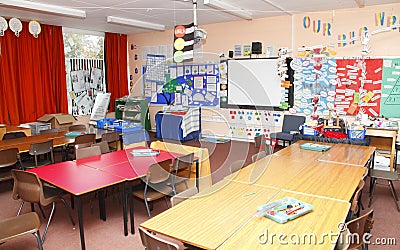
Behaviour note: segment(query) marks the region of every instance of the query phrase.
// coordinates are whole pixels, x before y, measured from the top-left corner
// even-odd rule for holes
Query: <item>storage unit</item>
[[[148,104],[147,99],[143,98],[127,97],[125,105],[123,111],[122,119],[134,124],[138,124],[142,125],[144,129],[149,130],[150,128],[150,124],[148,108]]]
[[[44,130],[51,129],[52,126],[51,123],[39,122],[31,122],[33,123],[28,123],[28,124],[31,129],[31,134],[33,135],[40,134],[40,131]]]

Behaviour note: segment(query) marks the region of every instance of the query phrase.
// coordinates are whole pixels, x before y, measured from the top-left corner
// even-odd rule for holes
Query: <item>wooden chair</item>
[[[3,135],[2,140],[4,140],[13,139],[26,137],[26,134],[25,133],[21,131],[16,131],[18,132],[10,132],[6,133]]]
[[[57,133],[60,131],[56,128],[52,128],[52,129],[41,130],[40,133],[41,134],[52,134]]]
[[[153,234],[147,231],[141,227],[139,227],[139,232],[141,239],[143,245],[146,250],[151,250],[155,249],[160,250],[175,250],[186,249],[188,248],[184,247],[182,243],[174,239],[165,237],[161,237],[158,235]]]
[[[335,248],[336,250],[355,249],[368,249],[368,244],[363,241],[363,236],[370,233],[373,227],[374,220],[373,219],[373,210],[370,211],[363,215],[357,218],[346,223],[340,234]],[[358,241],[356,240],[357,238],[358,235]]]
[[[171,178],[171,183],[173,190],[174,194],[176,194],[176,185],[183,182],[185,185],[188,190],[188,186],[186,181],[190,179],[191,169],[192,166],[194,162],[194,152],[183,156],[177,157],[174,160]],[[188,172],[187,177],[184,177],[179,174],[185,170]]]
[[[75,145],[82,144],[89,144],[87,143],[94,144],[96,141],[96,135],[94,134],[82,134],[84,135],[80,135],[75,138],[74,143],[67,146],[66,155],[66,159],[68,160],[73,158],[74,156],[75,158]]]
[[[9,148],[11,149],[0,150],[0,181],[6,181],[12,179],[11,170],[11,169],[15,168],[17,163],[19,162],[21,164],[19,161],[18,150],[18,148]]]
[[[39,231],[40,225],[40,221],[38,216],[36,212],[30,212],[22,215],[0,220],[0,244],[27,234],[33,234],[36,238],[39,250],[43,250],[42,242]]]
[[[134,196],[144,200],[146,208],[149,218],[151,218],[150,208],[148,203],[161,198],[164,198],[168,208],[168,202],[166,196],[173,192],[173,190],[170,184],[170,171],[167,170],[172,170],[172,162],[170,159],[161,162],[150,165],[148,171],[144,180],[145,184],[144,189],[142,186],[134,189],[133,194]]]
[[[76,125],[73,125],[69,126],[68,130],[71,132],[74,131],[78,132],[85,131],[86,131],[86,125],[80,124]]]
[[[35,173],[27,172],[26,171],[13,169],[12,174],[14,181],[14,185],[13,192],[12,196],[14,200],[21,200],[21,204],[17,213],[19,215],[23,206],[25,202],[35,203],[41,206],[47,206],[52,204],[52,209],[47,223],[43,235],[42,242],[44,242],[46,234],[48,230],[49,225],[53,217],[57,200],[61,200],[63,203],[66,209],[70,219],[73,226],[75,226],[75,223],[72,217],[69,207],[66,202],[62,197],[63,193],[62,190],[53,187],[47,186],[43,186],[41,181]]]
[[[171,206],[174,206],[189,198],[198,193],[198,190],[196,186],[192,187],[171,197],[170,202],[171,200]]]
[[[360,199],[362,191],[364,187],[365,183],[363,179],[361,179],[355,192],[352,198],[351,205],[349,212],[347,221],[350,220],[354,219],[354,216],[359,217],[361,208],[360,205]]]
[[[245,164],[245,160],[236,160],[238,161],[234,161],[230,166],[230,173],[233,173],[238,171],[243,168],[243,167]]]
[[[120,143],[120,137],[119,133],[115,132],[110,132],[102,134],[102,140],[101,138],[102,143],[104,141],[108,143],[110,148],[110,151],[114,151],[118,150],[118,146]]]
[[[44,142],[34,143],[30,145],[29,156],[30,154],[33,158],[33,162],[29,161],[24,161],[23,163],[23,167],[24,169],[40,167],[41,166],[48,165],[54,163],[53,141],[53,139]]]
[[[101,155],[101,150],[99,146],[90,146],[92,147],[77,148],[76,151],[76,160],[78,160],[84,158],[90,157],[92,156]]]
[[[101,154],[105,154],[110,152],[110,148],[108,142],[104,141],[99,142],[91,145],[93,146],[91,147],[95,146],[99,146],[101,151]]]

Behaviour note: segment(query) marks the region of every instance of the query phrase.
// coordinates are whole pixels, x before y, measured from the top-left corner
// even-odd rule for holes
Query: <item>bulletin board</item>
[[[168,65],[164,62],[157,60],[157,67],[152,64],[147,65],[143,79],[144,83],[144,93],[150,104],[170,104],[186,106],[219,106],[219,84],[220,80],[219,69],[219,63],[195,64],[174,64]],[[153,75],[158,75],[157,79],[148,78]],[[147,55],[147,64],[152,56],[153,55]],[[148,72],[153,70],[156,68],[157,72]],[[159,72],[165,72],[164,75]],[[165,67],[160,66],[162,63]]]
[[[394,117],[399,118],[400,116],[400,57],[395,59],[383,59],[382,82],[382,86],[381,111],[381,115],[388,117]]]

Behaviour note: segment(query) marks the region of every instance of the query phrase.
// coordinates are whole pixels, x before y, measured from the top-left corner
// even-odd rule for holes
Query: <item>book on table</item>
[[[156,156],[161,153],[160,152],[160,151],[156,149],[133,149],[131,152],[132,155],[135,156]]]
[[[319,144],[317,143],[304,143],[300,145],[300,148],[303,149],[317,151],[321,152],[329,150],[332,147],[328,145]]]

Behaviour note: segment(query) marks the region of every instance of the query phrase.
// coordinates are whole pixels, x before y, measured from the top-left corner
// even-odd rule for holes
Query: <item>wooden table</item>
[[[366,133],[366,135],[370,137],[371,140],[370,145],[376,147],[377,150],[384,150],[389,151],[390,161],[390,171],[393,171],[394,163],[395,147],[397,135],[397,129],[374,128],[367,128]]]
[[[0,138],[2,138],[5,133],[12,132],[18,132],[20,131],[25,133],[27,137],[28,136],[31,136],[31,128],[22,127],[11,125],[0,125]]]
[[[290,158],[287,155],[283,156],[278,156],[274,154],[249,165],[243,168],[239,171],[225,177],[225,179],[237,181],[245,183],[250,183],[263,186],[270,187],[281,188],[291,181],[305,168],[307,167],[307,164],[296,159]],[[295,147],[295,144],[291,144]]]
[[[334,144],[331,149],[327,151],[322,155],[318,159],[319,161],[342,164],[358,166],[366,166],[367,162],[371,159],[375,151],[375,147],[346,144]]]
[[[284,224],[280,224],[266,217],[257,218],[253,218],[239,231],[234,234],[222,245],[217,249],[312,249],[333,249],[335,245],[339,232],[338,225],[345,220],[350,204],[346,202],[308,195],[281,191],[276,198],[292,197],[315,206],[311,212]],[[282,238],[277,238],[282,234]]]
[[[282,189],[292,191],[308,194],[327,197],[345,201],[350,201],[350,200],[360,181],[367,170],[367,168],[359,166],[354,166],[342,164],[315,161],[310,164],[300,172],[298,174],[293,180],[286,184]]]
[[[265,203],[274,198],[279,191],[278,189],[264,187],[237,182],[223,180],[193,197],[152,218],[141,224],[143,228],[169,236],[197,247],[209,249],[215,249],[251,219],[255,214],[258,206]]]
[[[285,156],[292,159],[293,160],[300,161],[304,163],[305,162],[313,161],[317,159],[325,154],[325,152],[321,152],[309,150],[305,150],[300,148],[300,145],[304,143],[311,143],[309,142],[311,141],[301,140],[288,147],[284,148],[275,153],[274,155],[281,156]],[[320,142],[316,142],[316,143],[324,145],[328,145],[332,146],[336,144]]]

